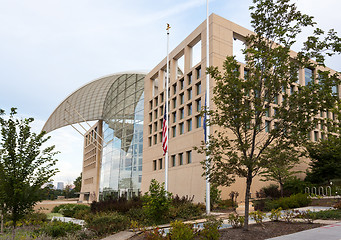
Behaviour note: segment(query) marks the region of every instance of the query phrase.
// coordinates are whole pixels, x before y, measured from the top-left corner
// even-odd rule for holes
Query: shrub
[[[48,236],[55,237],[63,237],[67,235],[67,233],[73,233],[79,230],[81,230],[81,226],[70,222],[66,223],[67,222],[56,221],[52,221],[52,222],[43,226],[40,230],[43,233],[47,234]]]
[[[341,220],[341,210],[335,209],[337,210],[327,210],[314,213],[316,214],[316,218],[319,219],[326,219]]]
[[[164,183],[160,184],[154,179],[152,179],[150,184],[148,193],[145,194],[143,198],[143,208],[150,219],[156,221],[154,222],[158,222],[163,219],[168,215],[168,213],[172,199],[171,198],[171,194],[165,190],[164,185]]]
[[[86,208],[88,209],[81,209],[76,211],[73,215],[74,218],[79,219],[86,220],[89,216],[90,218],[92,214],[91,213],[90,208]]]
[[[233,227],[231,228],[238,228],[243,227],[245,218],[244,216],[239,216],[238,214],[234,215],[235,214],[229,214],[228,220],[229,224]]]
[[[294,194],[303,193],[305,188],[306,187],[310,184],[306,182],[305,182],[300,179],[296,177],[293,177],[284,182],[283,187],[285,194],[286,195],[290,195]]]
[[[282,196],[281,195],[281,194],[279,189],[277,185],[273,184],[270,185],[262,188],[261,191],[264,192],[265,197],[271,198],[272,199],[276,199]]]
[[[292,223],[294,221],[295,213],[293,210],[287,210],[283,212],[282,217],[284,221],[288,223]]]
[[[95,215],[94,214],[92,218],[88,218],[86,221],[87,225],[88,228],[94,231],[99,235],[110,234],[120,231],[121,231],[129,227],[130,221],[128,217],[126,216],[121,215],[118,213],[115,212],[111,213],[100,213]]]
[[[265,205],[264,210],[267,211],[271,211],[272,209],[276,209],[280,207],[283,209],[286,209],[295,208],[308,206],[311,202],[311,199],[306,194],[299,193],[299,194],[289,196],[291,197],[280,198],[276,200],[268,201],[265,202]]]
[[[90,208],[89,206],[82,204],[60,204],[62,205],[55,206],[52,210],[51,212],[54,213],[59,213],[65,216],[66,217],[75,217],[76,213],[83,210],[89,210]]]
[[[231,199],[227,199],[225,200],[221,200],[219,204],[218,205],[218,209],[222,209],[237,208],[238,206],[238,204]]]
[[[149,224],[148,218],[143,208],[133,208],[129,210],[125,215],[131,219],[132,220],[139,222],[140,224],[147,225]]]
[[[219,190],[217,185],[213,184],[210,189],[210,207],[213,209],[215,205],[218,205],[221,201],[221,190]]]
[[[256,220],[254,221],[258,224],[263,224],[263,221],[266,215],[266,214],[260,211],[254,211],[256,212],[251,212],[250,215],[251,219]]]
[[[341,201],[337,202],[339,203],[336,203],[333,207],[337,209],[341,209]]]
[[[296,217],[303,219],[308,223],[313,223],[314,219],[315,221],[317,217],[316,212],[314,212],[308,209],[309,210],[304,211],[300,211]]]
[[[204,223],[204,227],[202,231],[200,232],[200,236],[205,240],[218,240],[220,236],[219,229],[219,228],[222,224],[222,220],[213,218],[208,218],[206,222]]]
[[[169,234],[171,239],[174,240],[190,240],[194,239],[195,233],[193,229],[193,225],[187,224],[182,223],[184,222],[178,221],[177,220],[173,222],[172,221],[171,226],[170,232]]]
[[[174,219],[178,218],[187,220],[192,219],[196,217],[201,216],[204,212],[202,205],[198,204],[188,203],[175,207],[170,207],[170,209],[169,216],[173,219]]]
[[[281,210],[282,212],[282,208],[280,207],[281,208],[273,209],[271,210],[270,219],[272,221],[279,221],[281,217],[282,213]]]
[[[165,234],[163,229],[160,230],[158,227],[156,227],[151,230],[147,231],[145,229],[144,234],[144,239],[151,240],[160,240],[165,239],[169,240],[169,236],[164,237]]]
[[[178,196],[180,195],[176,195],[171,197],[172,198],[171,205],[174,206],[180,206],[185,204],[192,203],[194,198],[194,194],[192,197],[188,197],[188,195],[180,197]]]
[[[142,199],[139,197],[134,197],[131,199],[127,200],[126,197],[122,197],[116,198],[109,197],[104,200],[97,202],[96,201],[92,202],[90,206],[93,213],[102,212],[107,212],[111,211],[111,212],[115,211],[121,213],[125,213],[129,211],[130,209],[135,208],[141,208],[142,206]]]
[[[66,237],[62,239],[68,240],[66,239],[74,240],[78,240],[91,239],[95,239],[97,238],[96,234],[92,231],[87,229],[83,229],[73,233],[68,233]],[[45,239],[44,237],[43,239]]]

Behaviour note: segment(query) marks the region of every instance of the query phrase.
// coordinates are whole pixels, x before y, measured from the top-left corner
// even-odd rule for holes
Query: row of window
[[[181,78],[178,82],[174,83],[169,89],[168,93],[170,97],[177,94],[179,88],[179,100],[180,104],[183,104],[185,100],[185,90],[184,92],[185,86],[185,79]],[[197,95],[201,93],[201,83],[200,81],[195,83],[195,86],[191,86],[191,85],[193,81],[192,72],[188,74],[186,79],[187,81],[187,98],[189,101],[192,97],[193,91],[195,91]],[[162,92],[157,96],[153,99],[149,101],[149,106],[150,110],[151,110],[164,102],[164,93]],[[201,67],[199,66],[196,70],[196,79],[200,79],[201,77]],[[175,106],[176,104],[176,97],[171,101],[175,101]]]
[[[170,138],[173,138],[179,135],[181,135],[185,133],[185,132],[189,132],[192,131],[193,128],[198,128],[202,127],[202,118],[200,115],[196,115],[198,116],[195,116],[194,120],[191,118],[181,122],[179,124],[175,124],[171,125],[170,130],[171,128],[171,133]],[[156,132],[153,136],[149,136],[148,140],[149,144],[149,146],[155,145],[156,144],[162,142],[162,131],[157,134]],[[150,128],[150,132],[152,132],[151,124],[149,127]]]
[[[171,154],[170,161],[170,166],[173,167],[179,166],[192,163],[192,151],[187,151],[184,153],[180,153],[172,155]],[[153,160],[153,169],[154,171],[163,169],[164,167],[164,158],[161,158],[157,160]],[[185,157],[184,155],[185,153]]]

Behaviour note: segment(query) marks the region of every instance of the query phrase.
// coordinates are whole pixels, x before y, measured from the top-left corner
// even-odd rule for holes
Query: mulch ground
[[[270,238],[302,231],[323,226],[323,224],[316,223],[312,224],[297,222],[292,223],[278,222],[265,222],[262,226],[258,224],[253,224],[249,225],[249,231],[245,231],[241,228],[234,229],[230,228],[220,230],[221,235],[219,239],[240,240],[262,240]],[[141,240],[145,239],[143,235],[135,236],[131,240]]]

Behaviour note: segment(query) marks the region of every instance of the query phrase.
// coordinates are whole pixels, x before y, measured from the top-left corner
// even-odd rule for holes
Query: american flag
[[[167,121],[166,106],[165,104],[165,110],[163,120],[162,138],[162,142],[163,154],[164,155],[166,154],[168,147],[167,134],[168,128],[167,123],[168,125]]]

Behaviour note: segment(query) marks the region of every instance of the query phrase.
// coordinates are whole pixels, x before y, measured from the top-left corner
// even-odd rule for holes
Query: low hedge
[[[127,229],[130,225],[130,221],[129,217],[120,214],[116,212],[110,212],[112,213],[107,212],[109,213],[101,213],[94,215],[90,218],[86,219],[87,227],[91,230],[95,232],[99,235],[103,235],[110,234]]]
[[[289,197],[280,198],[275,200],[271,200],[267,199],[257,200],[253,202],[255,210],[266,211],[270,211],[274,209],[282,208],[283,210],[287,209],[303,207],[308,206],[311,202],[311,200],[309,196],[305,194],[299,193],[298,194],[292,195]]]

